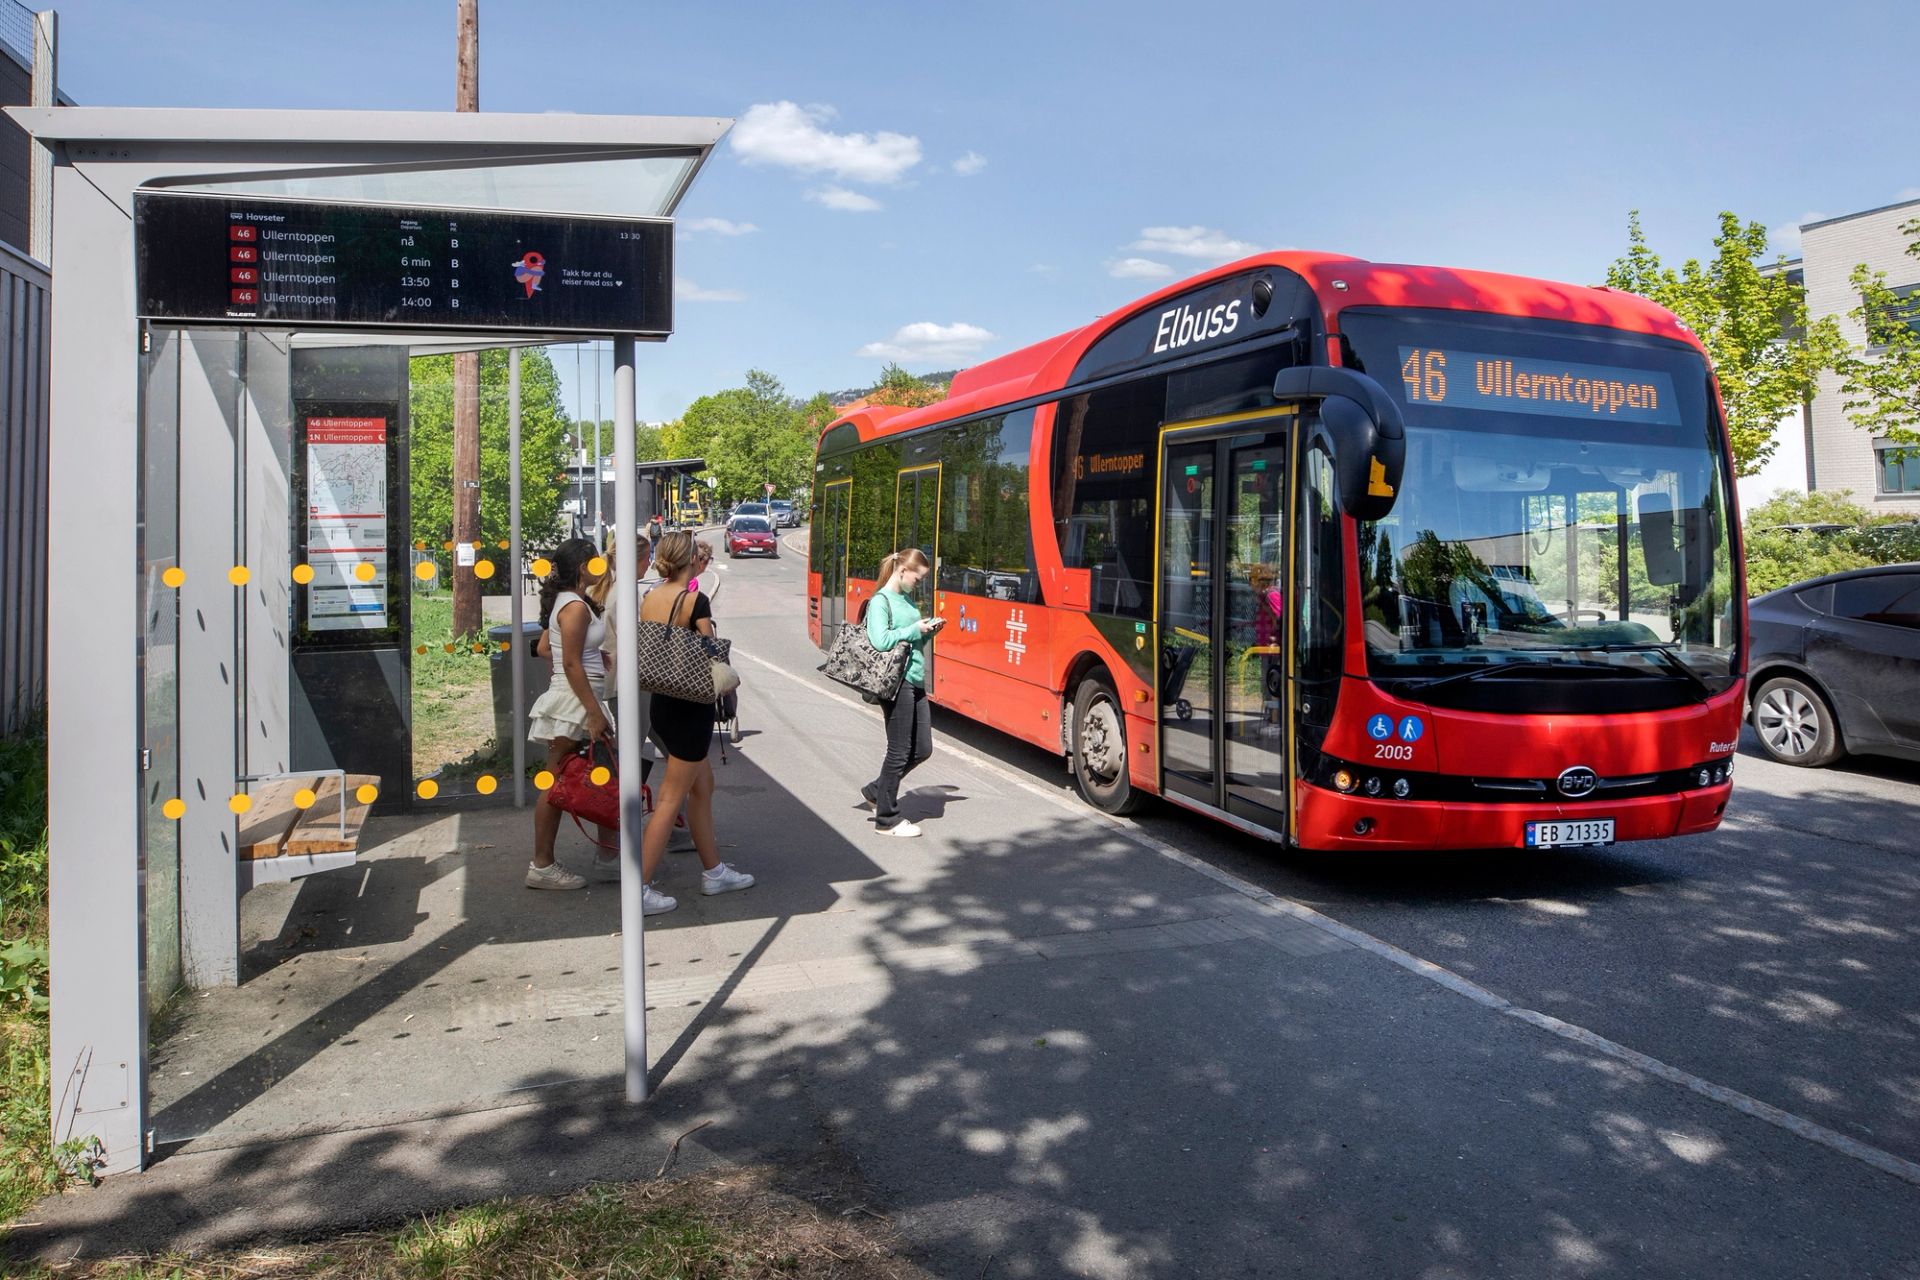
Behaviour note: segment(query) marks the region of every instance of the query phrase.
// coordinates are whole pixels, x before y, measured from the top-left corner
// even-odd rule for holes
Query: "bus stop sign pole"
[[[621,945],[624,1011],[625,1092],[628,1102],[643,1102],[648,1095],[645,1001],[645,950],[643,924],[641,757],[643,730],[638,722],[641,699],[637,662],[639,609],[637,540],[635,339],[628,336],[614,338],[614,442],[616,459],[614,589],[620,621],[616,639],[616,690],[625,724],[618,726],[617,747],[619,774],[621,885]],[[600,461],[595,458],[597,486]]]

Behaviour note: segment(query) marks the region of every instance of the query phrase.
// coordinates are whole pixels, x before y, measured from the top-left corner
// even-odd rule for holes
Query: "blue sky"
[[[1811,11],[1804,4],[1240,3],[637,3],[481,0],[481,108],[495,111],[723,115],[743,120],[682,204],[676,337],[642,352],[639,413],[656,420],[762,366],[799,395],[869,383],[890,354],[916,370],[962,366],[1077,325],[1248,247],[1299,247],[1593,282],[1622,247],[1627,210],[1639,207],[1654,247],[1671,260],[1705,252],[1722,207],[1777,228],[1920,196],[1920,154],[1902,113],[1914,69],[1912,5],[1829,0]],[[453,104],[454,0],[165,0],[80,0],[60,6],[62,88],[90,105],[442,109]],[[572,351],[556,353],[571,384]]]

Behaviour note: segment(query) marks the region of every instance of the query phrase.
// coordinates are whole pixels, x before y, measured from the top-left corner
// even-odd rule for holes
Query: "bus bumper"
[[[1344,794],[1303,783],[1299,787],[1299,822],[1296,843],[1306,849],[1330,851],[1377,849],[1402,850],[1456,850],[1525,847],[1526,823],[1544,820],[1614,819],[1616,843],[1707,832],[1718,827],[1733,786],[1729,783],[1668,795],[1629,800],[1580,803],[1500,804],[1400,801]]]

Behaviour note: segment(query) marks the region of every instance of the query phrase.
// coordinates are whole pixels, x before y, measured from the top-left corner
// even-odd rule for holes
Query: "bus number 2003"
[[[1375,760],[1411,761],[1413,757],[1413,746],[1402,744],[1381,743],[1375,745]]]

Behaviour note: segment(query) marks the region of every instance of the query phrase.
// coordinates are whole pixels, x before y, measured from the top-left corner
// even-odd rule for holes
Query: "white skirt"
[[[591,736],[586,724],[587,709],[573,691],[569,683],[563,678],[551,687],[537,699],[529,710],[529,740],[543,746],[555,738],[565,738],[583,742]]]

